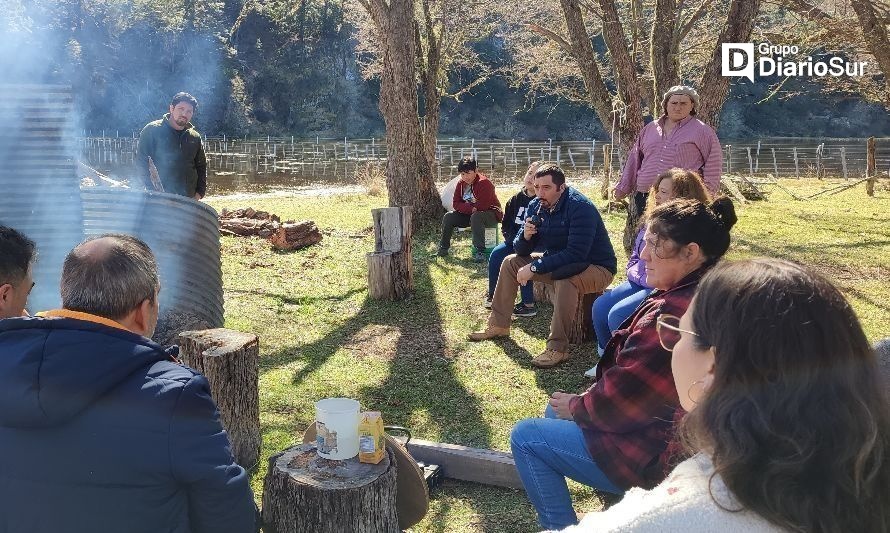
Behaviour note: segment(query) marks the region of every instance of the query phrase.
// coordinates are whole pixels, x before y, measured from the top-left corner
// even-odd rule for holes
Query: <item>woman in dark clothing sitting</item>
[[[690,302],[699,280],[727,251],[730,241],[730,230],[737,220],[731,200],[720,198],[709,205],[693,200],[673,200],[653,210],[648,221],[641,256],[646,262],[647,279],[655,289],[610,340],[597,370],[595,383],[583,394],[553,393],[543,418],[526,419],[517,423],[511,434],[511,448],[521,479],[545,529],[559,529],[577,522],[566,483],[566,476],[603,491],[619,494],[634,486],[649,488],[663,480],[667,472],[667,444],[673,436],[673,419],[680,405],[671,371],[671,354],[660,345],[656,329],[656,318],[663,313],[681,317]]]
[[[489,256],[488,273],[489,286],[484,302],[485,308],[491,308],[493,295],[497,282],[501,265],[504,259],[509,255],[514,253],[513,242],[517,233],[522,230],[526,216],[526,209],[530,201],[535,198],[534,181],[535,173],[541,162],[536,160],[529,167],[523,181],[523,188],[512,197],[506,204],[501,228],[504,241],[494,248]],[[513,315],[527,317],[535,316],[537,312],[533,292],[533,281],[520,287],[521,300],[514,308]]]

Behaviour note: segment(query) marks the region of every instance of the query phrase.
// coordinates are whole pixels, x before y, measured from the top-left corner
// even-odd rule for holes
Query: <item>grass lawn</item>
[[[586,381],[581,374],[595,362],[594,344],[572,347],[573,359],[554,370],[534,370],[528,361],[544,348],[551,312],[546,305],[535,318],[516,320],[510,340],[467,343],[465,335],[484,323],[488,311],[481,306],[487,282],[487,267],[470,262],[470,233],[457,233],[450,258],[436,258],[437,229],[419,231],[414,244],[415,295],[405,302],[387,303],[368,300],[365,253],[373,249],[370,209],[387,205],[385,198],[362,195],[231,200],[209,197],[207,202],[218,210],[249,206],[278,214],[283,219],[313,219],[325,234],[321,244],[291,253],[274,252],[264,240],[222,237],[226,328],[257,333],[260,339],[260,394],[264,457],[252,480],[259,501],[267,456],[299,442],[303,430],[314,418],[313,402],[324,397],[343,396],[359,399],[364,409],[382,410],[385,423],[405,425],[421,438],[508,451],[508,435],[515,420],[540,414],[550,392],[558,388],[570,391],[583,389]],[[869,199],[862,185],[840,194],[799,203],[780,190],[773,190],[768,201],[737,206],[740,221],[733,231],[733,243],[728,257],[774,256],[796,260],[814,266],[837,284],[851,301],[871,341],[890,335],[890,196],[885,186]],[[522,492],[450,481],[433,494],[430,513],[414,532],[536,531],[534,511]],[[601,501],[591,490],[572,485],[578,511],[598,510]],[[782,183],[800,195],[812,194],[837,182],[787,180]],[[624,213],[602,214],[614,243],[619,243]],[[498,189],[504,202],[514,191]],[[593,198],[593,186],[580,188]],[[619,249],[619,266],[627,259]]]

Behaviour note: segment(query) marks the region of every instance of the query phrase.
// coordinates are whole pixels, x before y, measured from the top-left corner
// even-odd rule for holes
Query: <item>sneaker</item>
[[[513,316],[520,317],[534,317],[537,313],[537,309],[535,304],[532,304],[532,306],[528,306],[521,302],[516,304],[512,312]]]
[[[484,251],[476,250],[474,250],[472,257],[472,261],[476,263],[482,263],[486,261],[487,257]]]
[[[569,354],[566,352],[559,352],[554,350],[546,349],[546,350],[531,360],[532,365],[539,368],[551,368],[565,361],[569,358]]]
[[[485,308],[490,309],[491,309],[492,305],[492,296],[490,295],[486,295],[483,304]]]
[[[596,377],[597,365],[596,365],[584,372],[583,376],[590,379],[594,379]]]
[[[449,254],[449,250],[450,249],[446,248],[439,247],[437,251],[437,256],[442,257],[447,257]]]

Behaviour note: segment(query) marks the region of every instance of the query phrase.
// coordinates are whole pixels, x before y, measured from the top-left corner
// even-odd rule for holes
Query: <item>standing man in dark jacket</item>
[[[443,217],[441,238],[438,250],[439,257],[448,256],[453,230],[457,227],[471,227],[473,238],[473,261],[482,262],[486,261],[485,250],[485,228],[496,226],[503,218],[500,201],[497,197],[494,186],[485,175],[477,171],[477,163],[474,157],[464,157],[457,165],[460,176],[453,198],[454,211],[446,213]]]
[[[43,313],[41,317],[10,318],[0,321],[0,506],[0,532],[81,533],[112,532],[143,533],[245,533],[257,531],[255,507],[245,470],[235,463],[206,379],[198,372],[178,364],[169,352],[149,339],[157,323],[159,282],[154,254],[142,241],[126,235],[106,235],[78,245],[64,261],[61,285],[63,309]]]
[[[190,197],[200,201],[206,194],[207,163],[200,134],[190,122],[197,108],[197,100],[189,93],[181,92],[174,96],[169,107],[169,112],[161,119],[151,122],[144,127],[139,137],[136,160],[138,174],[143,180],[149,190],[157,190],[153,182],[156,174],[164,191]]]
[[[535,174],[535,187],[537,198],[530,202],[523,231],[517,235],[514,244],[516,254],[508,256],[502,264],[486,329],[471,334],[468,340],[479,341],[497,337],[509,336],[511,313],[519,286],[531,281],[552,284],[555,290],[551,327],[546,350],[532,360],[533,365],[543,368],[554,366],[568,359],[569,333],[581,294],[600,292],[612,281],[617,268],[616,257],[601,217],[593,204],[580,192],[566,185],[563,171],[555,164],[543,164]],[[530,255],[537,249],[544,250],[543,256],[535,258]]]

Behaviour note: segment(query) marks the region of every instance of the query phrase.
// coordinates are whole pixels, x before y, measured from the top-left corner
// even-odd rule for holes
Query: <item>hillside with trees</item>
[[[199,0],[10,0],[0,18],[2,61],[6,81],[38,81],[73,85],[82,129],[132,132],[162,113],[171,94],[188,89],[201,101],[196,124],[208,134],[349,137],[383,136],[385,125],[379,109],[380,69],[371,14],[357,1],[308,0],[226,1]],[[412,6],[418,30],[416,41],[425,59],[417,61],[418,110],[425,125],[438,121],[437,135],[483,138],[608,138],[614,126],[603,119],[605,101],[592,102],[579,61],[557,40],[569,35],[566,13],[578,18],[600,71],[599,100],[620,94],[622,101],[639,101],[631,129],[647,116],[653,92],[681,78],[708,92],[713,76],[702,70],[734,2],[721,0],[685,3],[681,1],[511,2],[416,0]],[[890,135],[885,83],[872,47],[886,41],[887,8],[880,2],[783,0],[780,4],[758,2],[751,39],[796,44],[805,50],[866,58],[876,69],[860,83],[838,80],[828,84],[800,79],[731,79],[725,102],[719,108],[720,137]],[[623,36],[608,37],[601,32],[604,8],[623,21]],[[675,27],[660,58],[651,54],[662,34],[646,28]],[[441,36],[438,64],[430,65],[430,37]],[[624,68],[614,67],[623,41],[628,45]],[[860,25],[856,10],[870,10],[864,17],[872,26]],[[626,96],[635,79],[637,96]],[[614,72],[625,72],[624,84]],[[575,44],[586,40],[577,32]],[[435,119],[427,112],[441,109]]]

